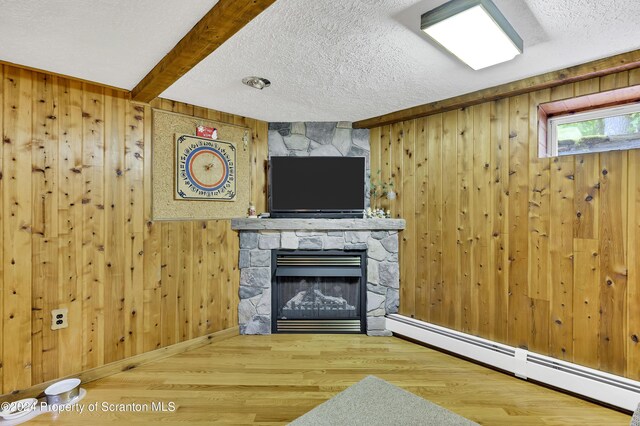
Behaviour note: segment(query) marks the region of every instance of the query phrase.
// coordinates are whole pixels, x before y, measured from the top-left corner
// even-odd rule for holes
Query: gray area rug
[[[292,426],[349,425],[435,425],[439,426],[458,425],[477,425],[477,424],[442,407],[432,403],[374,376],[369,376],[292,422]]]

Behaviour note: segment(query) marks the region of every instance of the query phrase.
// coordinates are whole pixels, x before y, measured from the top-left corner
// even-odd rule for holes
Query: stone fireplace
[[[232,228],[240,233],[240,282],[239,325],[241,334],[269,334],[283,331],[278,329],[278,320],[286,319],[294,306],[313,306],[318,310],[324,302],[326,312],[318,313],[309,312],[320,319],[335,322],[341,319],[356,319],[356,299],[361,304],[364,323],[361,331],[373,336],[386,336],[391,334],[384,326],[384,315],[398,312],[399,298],[398,231],[404,229],[405,223],[403,219],[233,219]],[[302,278],[287,278],[283,281],[294,285],[284,297],[291,296],[277,312],[277,298],[274,293],[274,266],[276,260],[271,257],[289,253],[301,255],[305,258],[318,258],[325,254],[334,257],[338,251],[348,258],[353,258],[361,253],[364,270],[361,285],[363,298],[356,297],[356,288],[343,285],[352,282],[344,278],[353,275],[353,271],[347,273],[335,280],[324,277]],[[297,320],[306,320],[299,311]],[[288,322],[286,331],[292,332],[291,326]],[[357,332],[351,322],[350,332]],[[340,326],[347,327],[344,321]]]

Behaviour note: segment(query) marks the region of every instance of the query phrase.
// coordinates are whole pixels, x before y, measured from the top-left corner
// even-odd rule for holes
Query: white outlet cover
[[[52,319],[51,326],[51,330],[56,330],[68,327],[68,308],[63,308],[61,309],[55,309],[51,311]],[[62,320],[62,322],[58,323],[59,320]],[[59,316],[63,316],[60,319]]]

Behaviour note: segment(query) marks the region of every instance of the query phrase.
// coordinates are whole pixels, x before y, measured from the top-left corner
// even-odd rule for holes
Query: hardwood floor
[[[489,425],[628,425],[630,416],[530,383],[397,338],[378,338],[348,335],[274,335],[270,336],[240,336],[141,366],[135,369],[83,385],[89,391],[82,403],[86,410],[82,413],[60,413],[56,419],[50,414],[40,415],[31,424],[97,425],[114,423],[145,424],[159,422],[163,425],[183,424],[204,425],[216,423],[231,424],[285,424],[313,408],[368,375],[374,375],[479,423]],[[149,404],[150,411],[152,402],[176,403],[176,412],[119,412],[102,410],[103,404]],[[99,408],[93,413],[87,412],[89,405],[97,403]]]

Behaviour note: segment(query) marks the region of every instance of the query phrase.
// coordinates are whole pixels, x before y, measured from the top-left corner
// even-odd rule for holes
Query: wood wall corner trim
[[[150,102],[230,38],[252,20],[276,1],[274,0],[220,0],[176,45],[138,84],[132,91],[132,100],[139,102]]]
[[[353,123],[353,128],[372,128],[427,116],[486,102],[514,96],[575,82],[603,76],[640,67],[640,50],[632,51],[559,70],[554,71],[466,94],[409,108],[395,112],[359,121]]]
[[[9,402],[23,398],[36,397],[42,393],[48,386],[58,381],[70,378],[80,378],[83,384],[125,371],[133,369],[145,364],[178,354],[196,349],[210,344],[219,342],[239,335],[239,327],[235,326],[230,328],[168,346],[120,360],[75,374],[38,384],[22,390],[15,391],[11,393],[0,396],[0,402]]]

